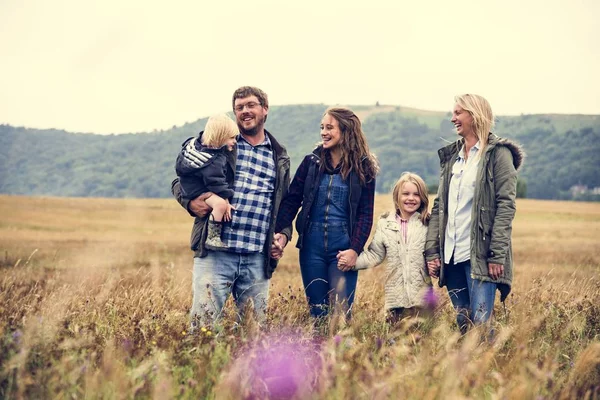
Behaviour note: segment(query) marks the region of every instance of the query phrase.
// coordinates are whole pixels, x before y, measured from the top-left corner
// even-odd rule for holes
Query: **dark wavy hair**
[[[338,122],[341,133],[340,146],[342,155],[341,160],[341,174],[344,180],[348,178],[349,174],[353,171],[357,174],[362,185],[363,185],[375,178],[379,171],[379,164],[375,155],[370,153],[366,138],[362,128],[361,122],[357,115],[350,109],[342,107],[331,107],[326,110],[323,116],[330,115]],[[322,157],[329,157],[329,151],[325,150]],[[321,165],[323,169],[325,163],[322,159]]]

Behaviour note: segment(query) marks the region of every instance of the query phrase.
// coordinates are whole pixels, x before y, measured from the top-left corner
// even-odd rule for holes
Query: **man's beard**
[[[244,135],[252,137],[257,135],[259,131],[263,129],[265,123],[265,119],[263,116],[262,120],[258,120],[256,125],[255,126],[255,127],[249,129],[245,129],[240,123],[238,123],[238,127],[241,134]]]

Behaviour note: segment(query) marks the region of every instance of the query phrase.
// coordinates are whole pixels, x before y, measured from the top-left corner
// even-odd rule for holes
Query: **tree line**
[[[203,119],[164,131],[146,133],[111,135],[98,135],[67,132],[55,129],[41,130],[0,124],[0,193],[11,194],[98,197],[170,197],[170,182],[175,178],[174,161],[182,142],[202,130],[207,121]],[[600,196],[591,192],[576,194],[570,189],[576,185],[600,189],[600,116],[566,115],[523,115],[498,118],[495,134],[520,142],[528,155],[519,176],[519,196],[543,199],[569,199],[600,200]],[[377,155],[381,165],[381,171],[377,183],[377,192],[387,193],[404,170],[419,173],[434,191],[440,174],[437,149],[456,139],[449,113],[421,112],[397,106],[393,111],[372,114],[363,119],[363,128],[367,136],[371,151]],[[266,127],[287,148],[291,158],[293,172],[306,153],[310,152],[319,140],[319,124],[326,105],[311,105],[271,106]],[[353,108],[358,112],[370,109],[362,106]]]

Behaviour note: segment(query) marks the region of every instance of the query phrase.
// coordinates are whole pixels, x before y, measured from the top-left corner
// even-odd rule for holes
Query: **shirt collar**
[[[480,142],[478,140],[475,145],[470,149],[470,154],[474,154],[475,153],[479,150],[480,146]],[[464,143],[457,156],[457,160],[460,159],[464,159],[464,152],[465,148]]]
[[[269,149],[273,148],[272,147],[272,144],[266,131],[265,132],[265,140],[261,143],[252,147],[265,146]],[[238,142],[242,141],[242,140],[249,145],[252,146],[241,134],[239,135],[238,136]]]

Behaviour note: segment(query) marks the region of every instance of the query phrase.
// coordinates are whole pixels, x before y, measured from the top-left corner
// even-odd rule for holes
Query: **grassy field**
[[[172,200],[36,198],[0,196],[0,398],[340,398],[492,398],[598,398],[600,389],[600,204],[519,200],[513,235],[516,268],[513,291],[504,305],[496,303],[497,340],[492,344],[480,343],[476,330],[460,338],[445,290],[437,289],[441,299],[438,309],[430,315],[407,319],[396,325],[386,325],[383,314],[383,267],[360,273],[353,322],[349,325],[334,317],[326,327],[314,330],[308,318],[295,248],[290,246],[271,283],[268,321],[262,328],[250,319],[238,326],[231,303],[221,326],[190,337],[187,332],[191,290],[192,254],[187,246],[192,219]],[[376,199],[376,213],[384,212],[392,203],[386,195]]]

